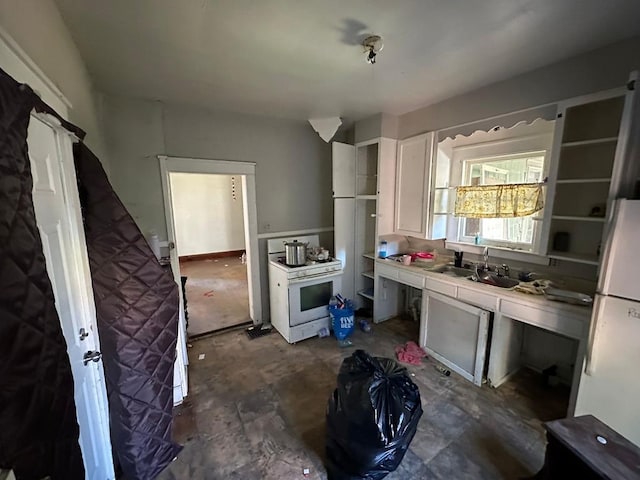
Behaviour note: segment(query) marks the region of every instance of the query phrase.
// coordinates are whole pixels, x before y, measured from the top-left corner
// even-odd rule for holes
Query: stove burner
[[[284,256],[279,256],[276,260],[278,263],[286,266],[289,268],[298,268],[311,265],[318,264],[322,264],[332,262],[336,260],[332,258],[331,258],[324,260],[313,261],[308,259],[304,265],[288,265],[286,262],[286,257]]]

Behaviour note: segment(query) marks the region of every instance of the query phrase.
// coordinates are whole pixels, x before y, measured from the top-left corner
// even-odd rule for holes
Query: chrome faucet
[[[489,271],[489,266],[488,262],[489,258],[489,251],[487,246],[486,245],[483,251],[484,267],[485,271]]]
[[[509,277],[510,275],[510,267],[506,264],[502,264],[502,266],[501,267],[497,267],[498,274],[500,277],[500,275],[504,276],[505,277]],[[502,270],[503,273],[501,275],[500,270]]]

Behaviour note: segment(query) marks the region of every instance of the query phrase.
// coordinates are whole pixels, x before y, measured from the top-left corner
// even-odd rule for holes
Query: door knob
[[[97,362],[101,359],[102,355],[101,352],[97,351],[93,351],[89,350],[84,354],[83,358],[83,362],[85,366],[91,361]]]

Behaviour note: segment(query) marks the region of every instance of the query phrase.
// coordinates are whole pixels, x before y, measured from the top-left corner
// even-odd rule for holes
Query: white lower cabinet
[[[423,294],[420,333],[420,344],[429,355],[478,386],[482,385],[491,312],[469,305],[446,296],[429,290],[424,290]]]

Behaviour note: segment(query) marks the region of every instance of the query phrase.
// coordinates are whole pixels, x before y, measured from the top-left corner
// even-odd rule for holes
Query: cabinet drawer
[[[492,311],[495,311],[496,307],[497,297],[495,296],[474,290],[461,287],[458,288],[457,298],[466,303],[478,306],[483,307]]]
[[[545,310],[523,305],[506,300],[502,300],[500,309],[501,313],[511,318],[530,324],[539,326],[545,329],[566,335],[573,338],[582,339],[585,335],[585,322],[582,320],[560,311],[553,311]]]
[[[425,279],[425,288],[445,295],[450,296],[456,298],[457,286],[429,278],[429,277]]]
[[[398,273],[399,269],[392,266],[379,262],[375,262],[375,274],[380,276],[394,280],[398,280]]]
[[[404,284],[412,286],[421,289],[424,287],[425,277],[422,275],[401,270],[398,273],[398,282]]]

